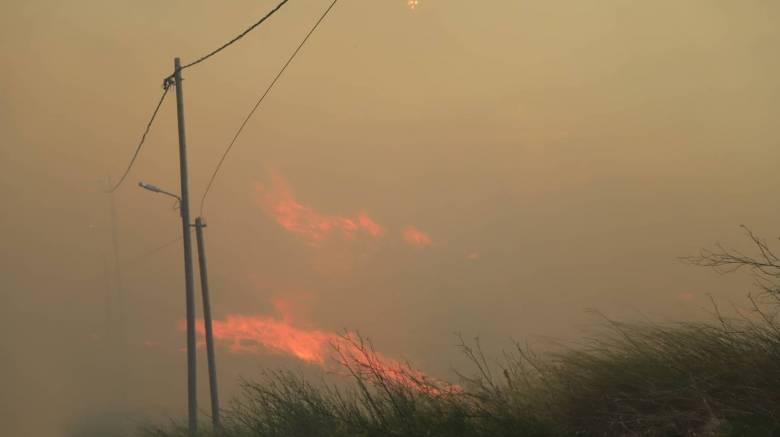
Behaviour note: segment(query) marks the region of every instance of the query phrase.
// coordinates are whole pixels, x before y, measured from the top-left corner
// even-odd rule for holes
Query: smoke
[[[293,360],[314,370],[335,360],[327,346],[345,325],[372,337],[385,357],[410,357],[432,375],[448,376],[460,358],[452,346],[452,331],[482,337],[487,351],[500,351],[507,339],[576,338],[592,320],[584,309],[595,308],[617,318],[644,315],[670,320],[706,318],[707,292],[718,300],[741,302],[746,279],[690,269],[675,260],[717,240],[729,244],[741,240],[740,222],[769,237],[776,235],[780,205],[771,201],[780,182],[777,116],[780,112],[778,2],[568,2],[565,9],[550,1],[420,2],[414,14],[400,1],[343,3],[323,25],[249,126],[227,161],[206,209],[208,262],[215,316],[223,325],[219,374],[225,399],[234,395],[239,377],[253,378],[258,366],[289,366]],[[183,417],[186,364],[176,323],[184,314],[181,244],[164,245],[182,234],[179,218],[168,200],[136,188],[140,179],[177,192],[179,168],[175,106],[167,99],[125,186],[115,193],[124,308],[105,299],[118,289],[114,272],[108,200],[97,180],[122,173],[159,95],[161,79],[171,71],[173,55],[194,60],[260,12],[258,1],[124,2],[0,1],[4,69],[0,89],[0,191],[2,198],[0,261],[0,417],[4,436],[59,436],[71,417],[100,411],[124,391],[132,408],[172,417]],[[192,196],[197,201],[228,139],[263,85],[269,82],[320,8],[315,2],[290,2],[287,11],[207,64],[188,71],[184,86]],[[316,317],[286,319],[257,301],[281,289],[317,290]],[[232,354],[229,314],[246,324],[244,336],[312,338],[309,348],[282,350],[247,337],[242,343],[253,351]],[[110,344],[119,310],[125,313],[126,353]],[[270,162],[285,170],[283,176],[265,178],[261,169]]]

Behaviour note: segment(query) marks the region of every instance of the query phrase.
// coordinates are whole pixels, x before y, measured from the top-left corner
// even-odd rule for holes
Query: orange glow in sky
[[[403,231],[403,237],[406,243],[413,246],[417,246],[424,247],[430,245],[432,241],[431,237],[426,234],[413,226],[407,226]]]
[[[410,9],[414,10],[419,4],[419,0],[408,0],[407,3],[410,8]]]
[[[313,246],[318,246],[333,234],[340,234],[343,238],[352,239],[359,235],[363,235],[373,238],[381,237],[385,232],[384,228],[371,219],[366,213],[361,211],[355,217],[345,217],[320,213],[309,206],[304,205],[297,201],[287,182],[275,171],[271,176],[271,182],[270,186],[259,185],[257,189],[261,196],[260,200],[264,211],[286,230],[301,237]]]

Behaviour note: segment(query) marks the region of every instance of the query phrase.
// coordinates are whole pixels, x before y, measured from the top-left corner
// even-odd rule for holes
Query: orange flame
[[[301,204],[296,200],[290,187],[282,177],[274,172],[271,176],[271,186],[267,189],[260,184],[257,189],[261,194],[261,203],[265,211],[279,223],[284,229],[301,237],[314,246],[318,246],[335,231],[340,231],[344,238],[353,239],[361,231],[373,238],[381,237],[385,232],[384,228],[375,222],[364,212],[359,212],[356,217],[344,217],[319,213],[312,208]]]
[[[419,0],[408,0],[407,3],[410,8],[410,9],[414,10],[419,4]]]
[[[432,238],[418,229],[412,226],[407,226],[403,231],[403,235],[404,239],[409,245],[422,247],[430,245],[432,242]]]
[[[281,319],[265,316],[247,316],[234,314],[227,316],[224,321],[213,320],[212,327],[215,340],[227,342],[229,351],[237,353],[259,353],[264,349],[277,353],[292,356],[305,362],[325,367],[333,363],[338,363],[364,376],[379,376],[411,388],[433,394],[441,394],[443,390],[422,372],[412,369],[408,366],[375,352],[365,345],[356,333],[348,333],[341,335],[326,331],[296,327],[291,324],[286,314]],[[202,319],[196,322],[196,330],[200,335],[204,335],[205,329]],[[283,311],[287,307],[281,300],[277,300],[277,308]],[[449,390],[457,389],[457,386],[449,386]]]
[[[213,334],[215,339],[230,342],[229,348],[232,352],[247,353],[259,353],[262,347],[278,353],[290,355],[307,362],[324,365],[327,355],[327,349],[329,342],[333,340],[334,334],[316,330],[308,330],[296,328],[286,321],[264,316],[229,315],[224,321],[213,321]],[[203,335],[204,330],[203,321],[199,320],[197,326],[197,331]]]

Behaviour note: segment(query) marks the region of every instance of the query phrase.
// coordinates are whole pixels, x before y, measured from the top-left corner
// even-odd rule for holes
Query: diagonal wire
[[[201,199],[200,208],[200,215],[203,215],[204,204],[207,197],[219,171],[227,156],[236,142],[238,138],[251,118],[296,56],[329,13],[339,0],[334,0],[314,25],[282,67],[278,73],[245,118],[226,148],[209,180],[205,191]]]
[[[148,258],[149,257],[182,240],[184,236],[180,236],[177,238],[169,241],[154,248],[149,250],[142,254],[137,256],[126,262],[126,264],[131,265],[135,264]]]
[[[173,74],[164,80],[164,91],[135,151],[127,168],[118,182],[107,191],[110,193],[116,191],[121,185],[127,177],[139,154],[148,133],[153,123],[167,93],[170,86]],[[281,2],[258,21],[241,33],[229,41],[218,48],[194,61],[182,66],[181,70],[185,69],[200,63],[213,56],[239,40],[249,33],[269,18],[290,0],[282,0]]]
[[[181,67],[181,70],[191,67],[202,62],[215,55],[236,42],[245,36],[269,18],[290,0],[283,0],[258,21],[241,33],[215,50]]]
[[[122,176],[116,184],[108,190],[108,193],[112,193],[118,189],[127,177],[135,162],[145,142],[146,138],[168,92],[169,88],[168,81],[164,86],[164,90],[148,123],[127,168]]]

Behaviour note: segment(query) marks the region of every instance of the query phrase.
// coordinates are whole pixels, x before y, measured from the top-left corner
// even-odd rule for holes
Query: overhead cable
[[[278,4],[264,16],[244,31],[232,39],[213,51],[191,62],[180,67],[180,71],[186,69],[202,62],[215,55],[244,37],[245,36],[252,31],[269,18],[290,0],[283,0]],[[173,75],[169,76],[173,78]]]
[[[147,136],[155,120],[170,87],[170,83],[166,81],[163,86],[164,90],[150,119],[147,125],[131,159],[124,173],[116,184],[108,190],[108,193],[112,193],[120,187],[128,175],[132,168],[145,142]]]
[[[251,118],[269,93],[294,59],[306,43],[339,0],[334,0],[310,30],[297,47],[268,86],[245,118],[227,146],[210,178],[201,200],[200,211],[202,216],[206,198],[227,156],[236,142],[238,138]]]

